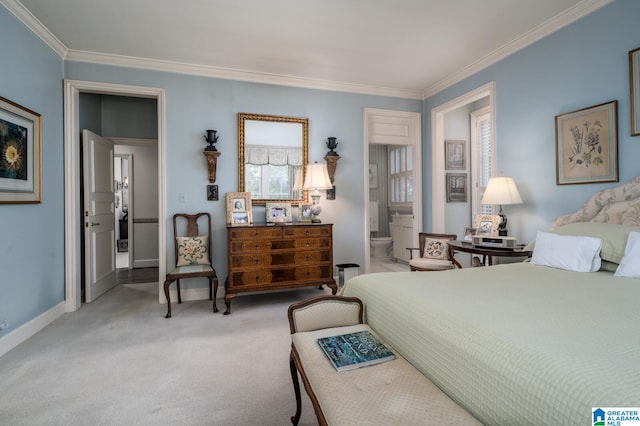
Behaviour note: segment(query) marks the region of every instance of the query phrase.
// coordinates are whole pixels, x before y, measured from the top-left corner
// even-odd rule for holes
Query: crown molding
[[[510,42],[475,62],[424,90],[423,95],[423,100],[498,62],[499,61],[574,22],[614,1],[615,0],[584,0],[566,11],[550,19]]]
[[[407,90],[364,85],[316,79],[239,70],[216,67],[143,58],[74,50],[68,50],[66,59],[72,61],[85,62],[124,67],[144,69],[202,76],[240,81],[315,89],[404,98],[422,100],[422,90]]]
[[[18,0],[0,0],[0,4],[1,4],[47,45],[59,56],[64,59],[68,50],[66,46],[27,9]]]
[[[230,69],[199,65],[74,50],[70,50],[26,8],[17,0],[0,0],[1,4],[15,16],[56,53],[65,60],[178,73],[225,79],[304,88],[423,100],[453,85],[541,39],[615,0],[584,0],[562,13],[552,18],[512,41],[446,78],[423,90],[408,90],[289,76]]]

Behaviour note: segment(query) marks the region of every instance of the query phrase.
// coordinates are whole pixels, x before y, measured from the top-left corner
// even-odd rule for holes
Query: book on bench
[[[327,337],[318,339],[318,343],[334,367],[338,371],[345,371],[377,364],[394,359],[395,355],[369,331],[361,331],[340,335]]]

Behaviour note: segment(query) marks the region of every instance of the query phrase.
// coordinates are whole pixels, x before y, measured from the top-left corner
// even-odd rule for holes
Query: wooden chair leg
[[[181,296],[180,280],[178,278],[176,281],[177,285],[177,289],[178,303],[180,304],[182,303]]]
[[[218,281],[217,277],[214,277],[209,279],[210,290],[211,292],[212,282],[213,280],[213,298],[212,296],[213,304],[213,312],[216,313],[218,312],[218,307],[217,309],[216,301],[218,286]]]
[[[166,279],[164,283],[164,291],[167,302],[167,313],[164,318],[171,318],[171,303],[170,296],[169,287],[173,280]]]
[[[297,425],[300,419],[301,413],[301,394],[296,364],[294,359],[293,352],[291,352],[290,359],[290,368],[294,389],[295,396],[296,400],[296,410],[295,415],[291,417],[291,421],[293,425]]]

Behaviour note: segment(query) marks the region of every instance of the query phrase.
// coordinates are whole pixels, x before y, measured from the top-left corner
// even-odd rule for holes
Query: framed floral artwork
[[[0,96],[0,203],[5,204],[32,203],[40,203],[42,190],[41,145],[41,115]]]
[[[556,172],[558,185],[603,182],[618,182],[617,119],[617,100],[555,116],[556,140]]]
[[[640,48],[638,48],[629,52],[629,68],[630,90],[630,96],[631,136],[636,136],[640,135]]]

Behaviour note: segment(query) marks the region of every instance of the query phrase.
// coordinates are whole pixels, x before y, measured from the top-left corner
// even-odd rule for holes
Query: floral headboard
[[[640,226],[640,175],[632,180],[620,186],[603,190],[595,194],[577,211],[571,214],[560,216],[554,220],[550,228],[552,230],[560,226],[576,222],[604,222],[636,226]]]

